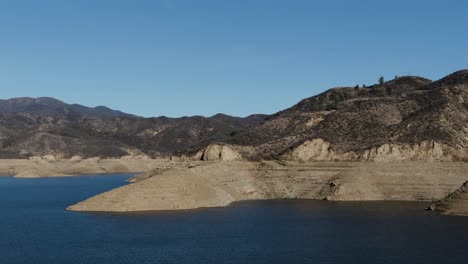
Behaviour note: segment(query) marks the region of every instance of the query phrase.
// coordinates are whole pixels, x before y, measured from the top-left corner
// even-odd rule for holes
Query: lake
[[[333,202],[298,200],[258,201],[238,203],[226,208],[214,208],[188,211],[121,214],[67,212],[66,207],[93,195],[126,184],[125,180],[132,175],[90,175],[75,177],[32,179],[17,179],[9,177],[0,177],[0,263],[42,264],[61,263],[114,263],[201,263],[352,263],[465,263],[468,244],[468,217],[443,216],[424,211],[426,204],[414,202]]]

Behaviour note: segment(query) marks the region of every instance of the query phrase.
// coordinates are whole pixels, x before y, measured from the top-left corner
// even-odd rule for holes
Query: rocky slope
[[[445,198],[431,205],[429,208],[431,210],[437,211],[443,214],[452,215],[459,215],[468,216],[468,180],[462,186],[455,191],[446,196]]]
[[[385,83],[364,88],[353,87],[335,88],[313,97],[305,99],[294,106],[269,117],[262,123],[245,128],[232,134],[229,138],[223,139],[219,143],[230,144],[237,148],[244,158],[255,160],[266,159],[310,160],[380,160],[385,159],[408,160],[425,160],[432,159],[450,161],[468,161],[468,70],[462,70],[435,82],[419,77],[401,77]]]
[[[176,118],[159,117],[153,118],[144,118],[116,111],[102,106],[91,108],[79,105],[71,105],[52,98],[17,98],[8,100],[0,100],[0,158],[27,158],[33,156],[53,155],[57,158],[69,158],[76,155],[83,157],[116,157],[145,154],[153,157],[169,155],[176,151],[198,144],[222,138],[233,132],[263,120],[265,115],[254,115],[244,118],[235,117],[219,114],[208,118],[199,116]]]

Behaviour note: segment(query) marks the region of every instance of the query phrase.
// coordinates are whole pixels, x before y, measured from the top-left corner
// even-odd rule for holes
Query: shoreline
[[[102,173],[82,173],[71,175],[58,175],[50,176],[30,177],[26,177],[28,176],[22,177],[15,177],[15,175],[0,175],[0,178],[3,177],[19,179],[40,179],[61,178],[69,178],[78,177],[99,176],[109,176],[116,175],[114,176],[126,175],[130,175],[129,179],[139,174],[145,173],[143,172],[104,172]]]
[[[194,210],[198,209],[229,206],[233,203],[251,200],[297,199],[339,201],[412,201],[428,203],[428,208],[442,214],[468,216],[468,202],[464,202],[468,196],[463,194],[457,199],[446,199],[453,196],[468,179],[468,162],[427,161],[315,161],[307,162],[273,161],[250,162],[246,161],[177,161],[166,159],[146,159],[125,157],[105,159],[94,158],[84,159],[58,159],[54,160],[36,159],[0,159],[0,177],[33,178],[76,177],[90,175],[121,174],[131,174],[126,185],[95,196],[71,206],[66,210],[98,212],[140,212]]]
[[[121,215],[142,215],[146,214],[150,215],[161,214],[173,214],[182,213],[180,214],[199,212],[212,209],[214,210],[219,209],[240,206],[254,202],[293,202],[297,201],[308,202],[324,203],[334,205],[332,204],[336,204],[345,205],[343,204],[354,205],[360,204],[364,205],[369,204],[378,203],[417,204],[421,204],[421,211],[425,211],[431,213],[426,208],[428,204],[428,201],[419,201],[397,200],[376,200],[354,201],[356,200],[348,201],[341,201],[313,199],[293,198],[277,198],[279,199],[245,200],[239,201],[235,201],[225,206],[209,207],[203,207],[187,209],[163,210],[132,211],[119,212],[115,211],[81,211],[67,210],[67,211],[98,214]],[[456,215],[450,215],[453,216],[458,216]]]
[[[166,159],[149,159],[127,158],[110,158],[106,159],[94,158],[86,159],[56,159],[52,160],[40,159],[0,159],[0,176],[11,176],[16,178],[71,177],[87,174],[122,173],[135,173],[135,175],[141,174],[142,172],[149,171],[159,168],[170,166],[174,166],[176,163]]]
[[[196,162],[192,166],[186,167],[177,166],[162,172],[146,172],[135,182],[98,195],[68,207],[66,210],[96,212],[139,212],[187,210],[228,206],[236,202],[252,200],[301,199],[337,201],[413,201],[430,203],[442,199],[461,186],[467,178],[468,163],[426,162],[327,162],[292,163],[285,165],[270,161],[271,162],[214,162],[210,163]]]

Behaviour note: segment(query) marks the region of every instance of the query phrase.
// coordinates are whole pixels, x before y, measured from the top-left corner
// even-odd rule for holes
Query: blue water
[[[130,175],[110,175],[106,176],[85,176],[69,178],[19,179],[0,176],[0,263],[44,264],[57,263],[140,263],[342,263],[466,263],[466,251],[468,247],[468,218],[442,216],[423,211],[425,204],[396,202],[344,203],[298,200],[262,201],[239,203],[227,208],[217,208],[180,212],[141,213],[133,214],[113,214],[70,212],[63,210],[68,206],[95,194],[123,185]]]

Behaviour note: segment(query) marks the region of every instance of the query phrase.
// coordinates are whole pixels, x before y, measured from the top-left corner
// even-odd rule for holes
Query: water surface
[[[408,202],[330,202],[299,200],[261,201],[238,203],[230,207],[177,212],[117,214],[70,212],[63,210],[68,206],[95,194],[123,185],[130,175],[108,175],[37,179],[16,179],[9,177],[0,177],[0,263],[33,263],[37,264],[64,263],[140,263],[359,263],[465,263],[468,244],[468,218],[442,216],[423,211],[425,204]]]

